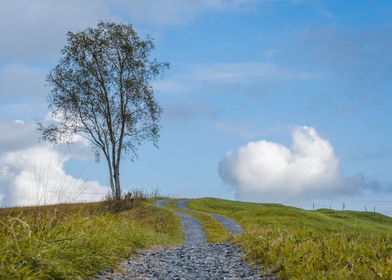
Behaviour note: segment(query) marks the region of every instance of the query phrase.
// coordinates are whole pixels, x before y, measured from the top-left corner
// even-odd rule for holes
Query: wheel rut
[[[233,219],[223,215],[219,214],[203,212],[210,215],[220,222],[225,227],[227,231],[233,234],[240,234],[244,233],[244,231],[242,227],[234,220]],[[182,199],[176,201],[176,206],[179,208],[186,210],[191,210],[193,209],[189,208],[188,203],[192,200],[190,199]]]
[[[178,211],[175,212],[181,219],[183,228],[185,235],[185,240],[183,246],[159,246],[146,250],[142,250],[137,256],[121,263],[122,273],[110,271],[102,274],[96,278],[100,280],[107,279],[119,280],[128,279],[179,279],[183,280],[190,279],[215,279],[261,279],[266,280],[277,279],[273,276],[260,276],[260,271],[244,260],[243,253],[239,247],[230,243],[208,243],[204,230],[198,219],[189,214]],[[241,234],[244,230],[232,219],[222,215],[214,214],[210,214],[225,226],[228,231],[234,234]],[[189,199],[176,200],[176,206],[181,209],[187,210],[191,210],[188,206]],[[167,206],[168,200],[158,200],[153,204],[163,207]]]
[[[204,231],[198,219],[188,214],[180,212],[176,213],[181,217],[182,227],[185,234],[185,237],[184,246],[195,246],[207,243],[207,239]]]

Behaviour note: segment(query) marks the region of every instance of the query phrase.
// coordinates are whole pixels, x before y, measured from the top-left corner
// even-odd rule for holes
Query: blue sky
[[[37,141],[33,123],[47,118],[48,112],[45,98],[50,91],[45,85],[45,76],[55,64],[65,40],[66,31],[79,31],[94,25],[101,19],[134,24],[140,35],[151,34],[157,43],[154,55],[158,60],[170,62],[171,68],[162,78],[154,82],[156,95],[164,110],[159,150],[149,143],[141,147],[136,162],[123,162],[122,179],[124,190],[134,187],[149,189],[157,187],[165,194],[181,196],[213,196],[234,199],[282,202],[309,208],[313,202],[319,207],[340,208],[343,201],[352,209],[376,209],[392,215],[392,152],[390,119],[392,114],[391,76],[392,70],[392,3],[388,1],[348,1],[286,0],[254,1],[250,0],[160,1],[0,1],[0,123],[3,133],[0,142],[0,167],[2,171],[0,201],[1,205],[37,202],[25,182],[30,178],[45,177],[55,186],[59,180],[69,182],[74,189],[63,186],[64,197],[80,190],[78,186],[87,181],[86,193],[102,193],[107,185],[105,162],[96,163],[81,139],[76,146],[52,149]],[[37,169],[45,170],[43,161],[59,168],[53,175],[37,176]],[[15,194],[15,189],[31,193],[26,197]],[[22,154],[29,159],[18,162]],[[266,156],[276,150],[271,159]],[[284,163],[273,169],[278,161]],[[306,172],[310,165],[313,173]]]

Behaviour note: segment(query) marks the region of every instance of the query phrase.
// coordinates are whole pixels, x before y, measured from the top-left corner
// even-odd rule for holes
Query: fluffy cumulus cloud
[[[224,181],[234,186],[238,198],[249,200],[290,202],[318,198],[324,198],[339,195],[352,193],[356,191],[356,185],[350,180],[344,178],[338,160],[330,143],[320,137],[315,129],[311,127],[304,126],[294,128],[292,135],[292,147],[287,147],[281,144],[265,141],[250,142],[236,151],[230,151],[220,163],[218,172]]]
[[[78,201],[92,201],[101,199],[108,193],[108,188],[101,185],[95,181],[85,181],[67,174],[64,168],[65,162],[72,158],[85,158],[88,154],[89,148],[86,142],[81,139],[76,138],[75,143],[65,146],[54,147],[46,144],[37,142],[38,137],[35,124],[18,120],[11,122],[0,122],[0,128],[3,133],[0,142],[0,206],[48,204],[52,203]]]

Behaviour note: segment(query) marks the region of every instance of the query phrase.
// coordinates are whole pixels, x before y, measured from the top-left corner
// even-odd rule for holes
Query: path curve
[[[242,227],[233,219],[226,216],[220,214],[216,214],[210,213],[210,215],[214,217],[216,219],[221,223],[223,224],[227,231],[228,230],[230,233],[235,234],[240,234],[244,233],[244,231]]]
[[[209,214],[212,216],[222,224],[223,224],[227,231],[228,231],[233,234],[240,234],[244,233],[244,231],[242,227],[235,220],[224,215],[205,212],[203,212]],[[190,199],[182,199],[176,201],[176,206],[179,208],[187,210],[191,210],[193,209],[189,208],[188,203],[192,200]]]
[[[195,246],[207,243],[207,239],[204,231],[198,219],[188,214],[180,212],[176,213],[181,217],[182,227],[185,234],[185,237],[184,246]]]
[[[198,219],[189,214],[177,211],[176,212],[176,213],[181,219],[182,226],[185,236],[184,246],[195,246],[208,243],[207,242],[207,238],[203,229],[203,228]],[[167,206],[168,202],[167,200],[158,200],[154,202],[154,205],[159,206]]]
[[[152,203],[156,206],[165,207],[168,205],[168,200],[160,199],[162,200],[157,200]]]

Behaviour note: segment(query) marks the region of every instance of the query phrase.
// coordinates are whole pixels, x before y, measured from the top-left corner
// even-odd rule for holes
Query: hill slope
[[[223,227],[210,215],[202,212],[218,213],[231,217],[243,226],[246,234],[230,237],[244,249],[248,259],[261,266],[263,271],[269,274],[276,274],[285,279],[392,279],[392,218],[377,213],[349,211],[337,211],[326,209],[310,211],[278,204],[268,204],[250,203],[212,198],[190,200],[189,207],[199,211],[185,210],[199,219],[205,229],[209,240],[213,242],[228,238]],[[145,200],[138,201],[123,201],[113,209],[107,202],[7,209],[0,209],[0,279],[82,279],[108,267],[115,267],[119,259],[130,255],[137,249],[156,244],[166,244],[181,243],[183,236],[180,221],[173,211],[166,208],[153,206]]]
[[[315,211],[310,211],[278,204],[268,204],[250,203],[210,198],[194,199],[189,203],[190,207],[196,210],[224,214],[237,220],[245,228],[246,233],[236,239],[246,252],[248,258],[278,274],[283,278],[296,279],[392,279],[392,218],[377,213],[348,211],[337,211],[324,209]]]

